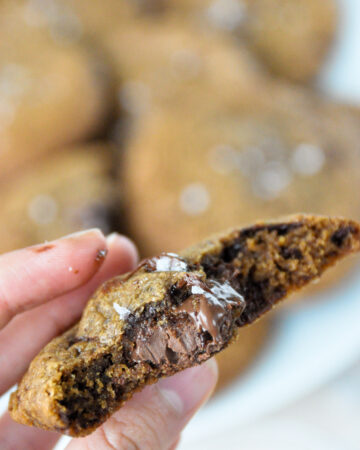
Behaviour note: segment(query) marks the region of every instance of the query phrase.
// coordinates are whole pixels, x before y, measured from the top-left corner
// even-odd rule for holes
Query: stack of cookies
[[[360,191],[360,112],[353,106],[336,104],[311,88],[336,36],[337,14],[334,0],[85,0],[3,0],[0,5],[0,175],[1,204],[0,251],[4,252],[61,236],[83,228],[99,226],[106,232],[114,230],[125,232],[134,238],[144,256],[166,251],[176,251],[225,228],[263,218],[302,211],[360,218],[360,203],[355,194]],[[240,334],[239,343],[220,356],[224,383],[248,365],[268,338],[270,326],[268,319]]]

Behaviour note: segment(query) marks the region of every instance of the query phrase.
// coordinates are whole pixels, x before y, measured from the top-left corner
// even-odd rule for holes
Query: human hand
[[[137,253],[133,244],[125,237],[113,233],[106,239],[99,230],[89,230],[48,243],[0,255],[0,395],[16,383],[26,370],[31,360],[48,341],[68,328],[78,320],[89,296],[103,281],[133,268],[137,261]],[[211,360],[205,364],[185,371],[146,388],[131,399],[102,426],[88,437],[72,440],[68,447],[72,450],[83,449],[167,449],[175,447],[183,428],[194,413],[210,395],[216,383],[217,377],[216,363]],[[6,412],[0,420],[0,446],[2,450],[25,449],[50,450],[59,438],[58,434],[16,424]]]

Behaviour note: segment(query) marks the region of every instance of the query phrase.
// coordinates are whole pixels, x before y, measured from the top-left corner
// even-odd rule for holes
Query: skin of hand
[[[97,228],[67,236],[55,241],[11,252],[0,256],[0,396],[20,379],[32,359],[49,340],[67,329],[78,320],[89,296],[104,281],[114,276],[133,269],[138,259],[137,251],[133,243],[125,237],[115,233],[105,237]],[[193,415],[212,393],[217,381],[217,366],[213,359],[204,364],[187,370],[147,387],[131,399],[104,424],[88,437],[71,440],[67,448],[72,450],[83,449],[112,449],[174,449],[179,441],[181,431]],[[53,448],[60,437],[58,434],[17,424],[5,413],[0,420],[0,449],[5,450],[47,450]]]

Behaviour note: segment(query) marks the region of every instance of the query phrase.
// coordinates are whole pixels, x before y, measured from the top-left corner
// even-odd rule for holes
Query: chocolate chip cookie
[[[263,80],[263,73],[246,47],[232,44],[222,37],[199,33],[177,22],[170,22],[159,18],[155,20],[140,20],[116,30],[107,39],[107,50],[111,57],[115,75],[118,82],[118,97],[120,110],[130,119],[130,128],[144,117],[165,106],[186,112],[206,110],[213,103],[235,103],[239,98],[244,103],[252,103],[252,98],[258,91]]]
[[[317,74],[327,54],[335,35],[337,23],[337,13],[334,0],[209,0],[205,1],[191,0],[162,0],[163,12],[169,16],[175,15],[190,24],[195,28],[210,30],[219,33],[234,35],[246,42],[268,69],[274,74],[298,82],[306,82]]]
[[[216,232],[233,224],[255,220],[262,214],[269,217],[303,211],[321,214],[330,213],[360,218],[360,203],[354,192],[360,191],[360,128],[359,115],[344,107],[328,104],[302,90],[272,84],[264,95],[253,98],[253,110],[243,106],[238,98],[238,106],[232,108],[221,105],[193,115],[171,109],[148,117],[129,144],[119,171],[121,182],[124,188],[129,226],[144,255],[150,255],[163,250],[176,250],[206,237],[209,232]]]
[[[290,293],[320,276],[325,269],[349,253],[360,249],[360,225],[350,220],[317,216],[298,215],[275,222],[261,223],[245,228],[238,228],[210,238],[178,254],[167,253],[145,260],[131,273],[114,278],[101,286],[90,300],[79,323],[63,335],[50,342],[33,361],[15,393],[11,396],[9,408],[13,419],[21,423],[78,436],[86,435],[95,429],[136,392],[148,384],[206,360],[226,347],[236,336],[238,328],[252,323]]]
[[[100,227],[106,234],[111,230],[114,205],[114,189],[110,174],[112,164],[111,155],[111,146],[107,143],[100,143],[94,144],[86,144],[64,148],[56,154],[45,157],[6,179],[0,182],[1,203],[0,208],[1,221],[0,226],[0,249],[1,253],[41,242],[45,240],[51,240],[82,229]]]
[[[304,82],[312,79],[318,72],[327,55],[335,36],[337,23],[335,0],[246,0],[248,19],[244,23],[244,33],[250,46],[270,70],[276,75],[285,77],[296,82]]]
[[[68,27],[61,22],[61,17],[53,17],[53,21],[45,20],[44,15],[37,10],[33,10],[31,5],[35,2],[5,0],[0,3],[0,127],[1,175],[15,169],[49,151],[96,134],[103,125],[110,106],[106,68],[101,61],[101,56],[83,44],[76,26]]]

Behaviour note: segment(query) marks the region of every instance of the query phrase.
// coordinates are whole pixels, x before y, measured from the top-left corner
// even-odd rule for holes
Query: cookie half
[[[235,337],[239,327],[251,324],[289,294],[320,276],[325,269],[347,254],[360,249],[360,225],[353,221],[344,219],[300,215],[275,222],[258,224],[245,228],[233,230],[208,239],[184,251],[180,255],[165,254],[145,260],[131,273],[110,280],[100,287],[90,300],[79,323],[63,335],[50,342],[33,361],[15,393],[11,396],[9,408],[13,419],[21,423],[78,436],[86,435],[102,423],[138,390],[150,383],[202,362],[224,349]]]

